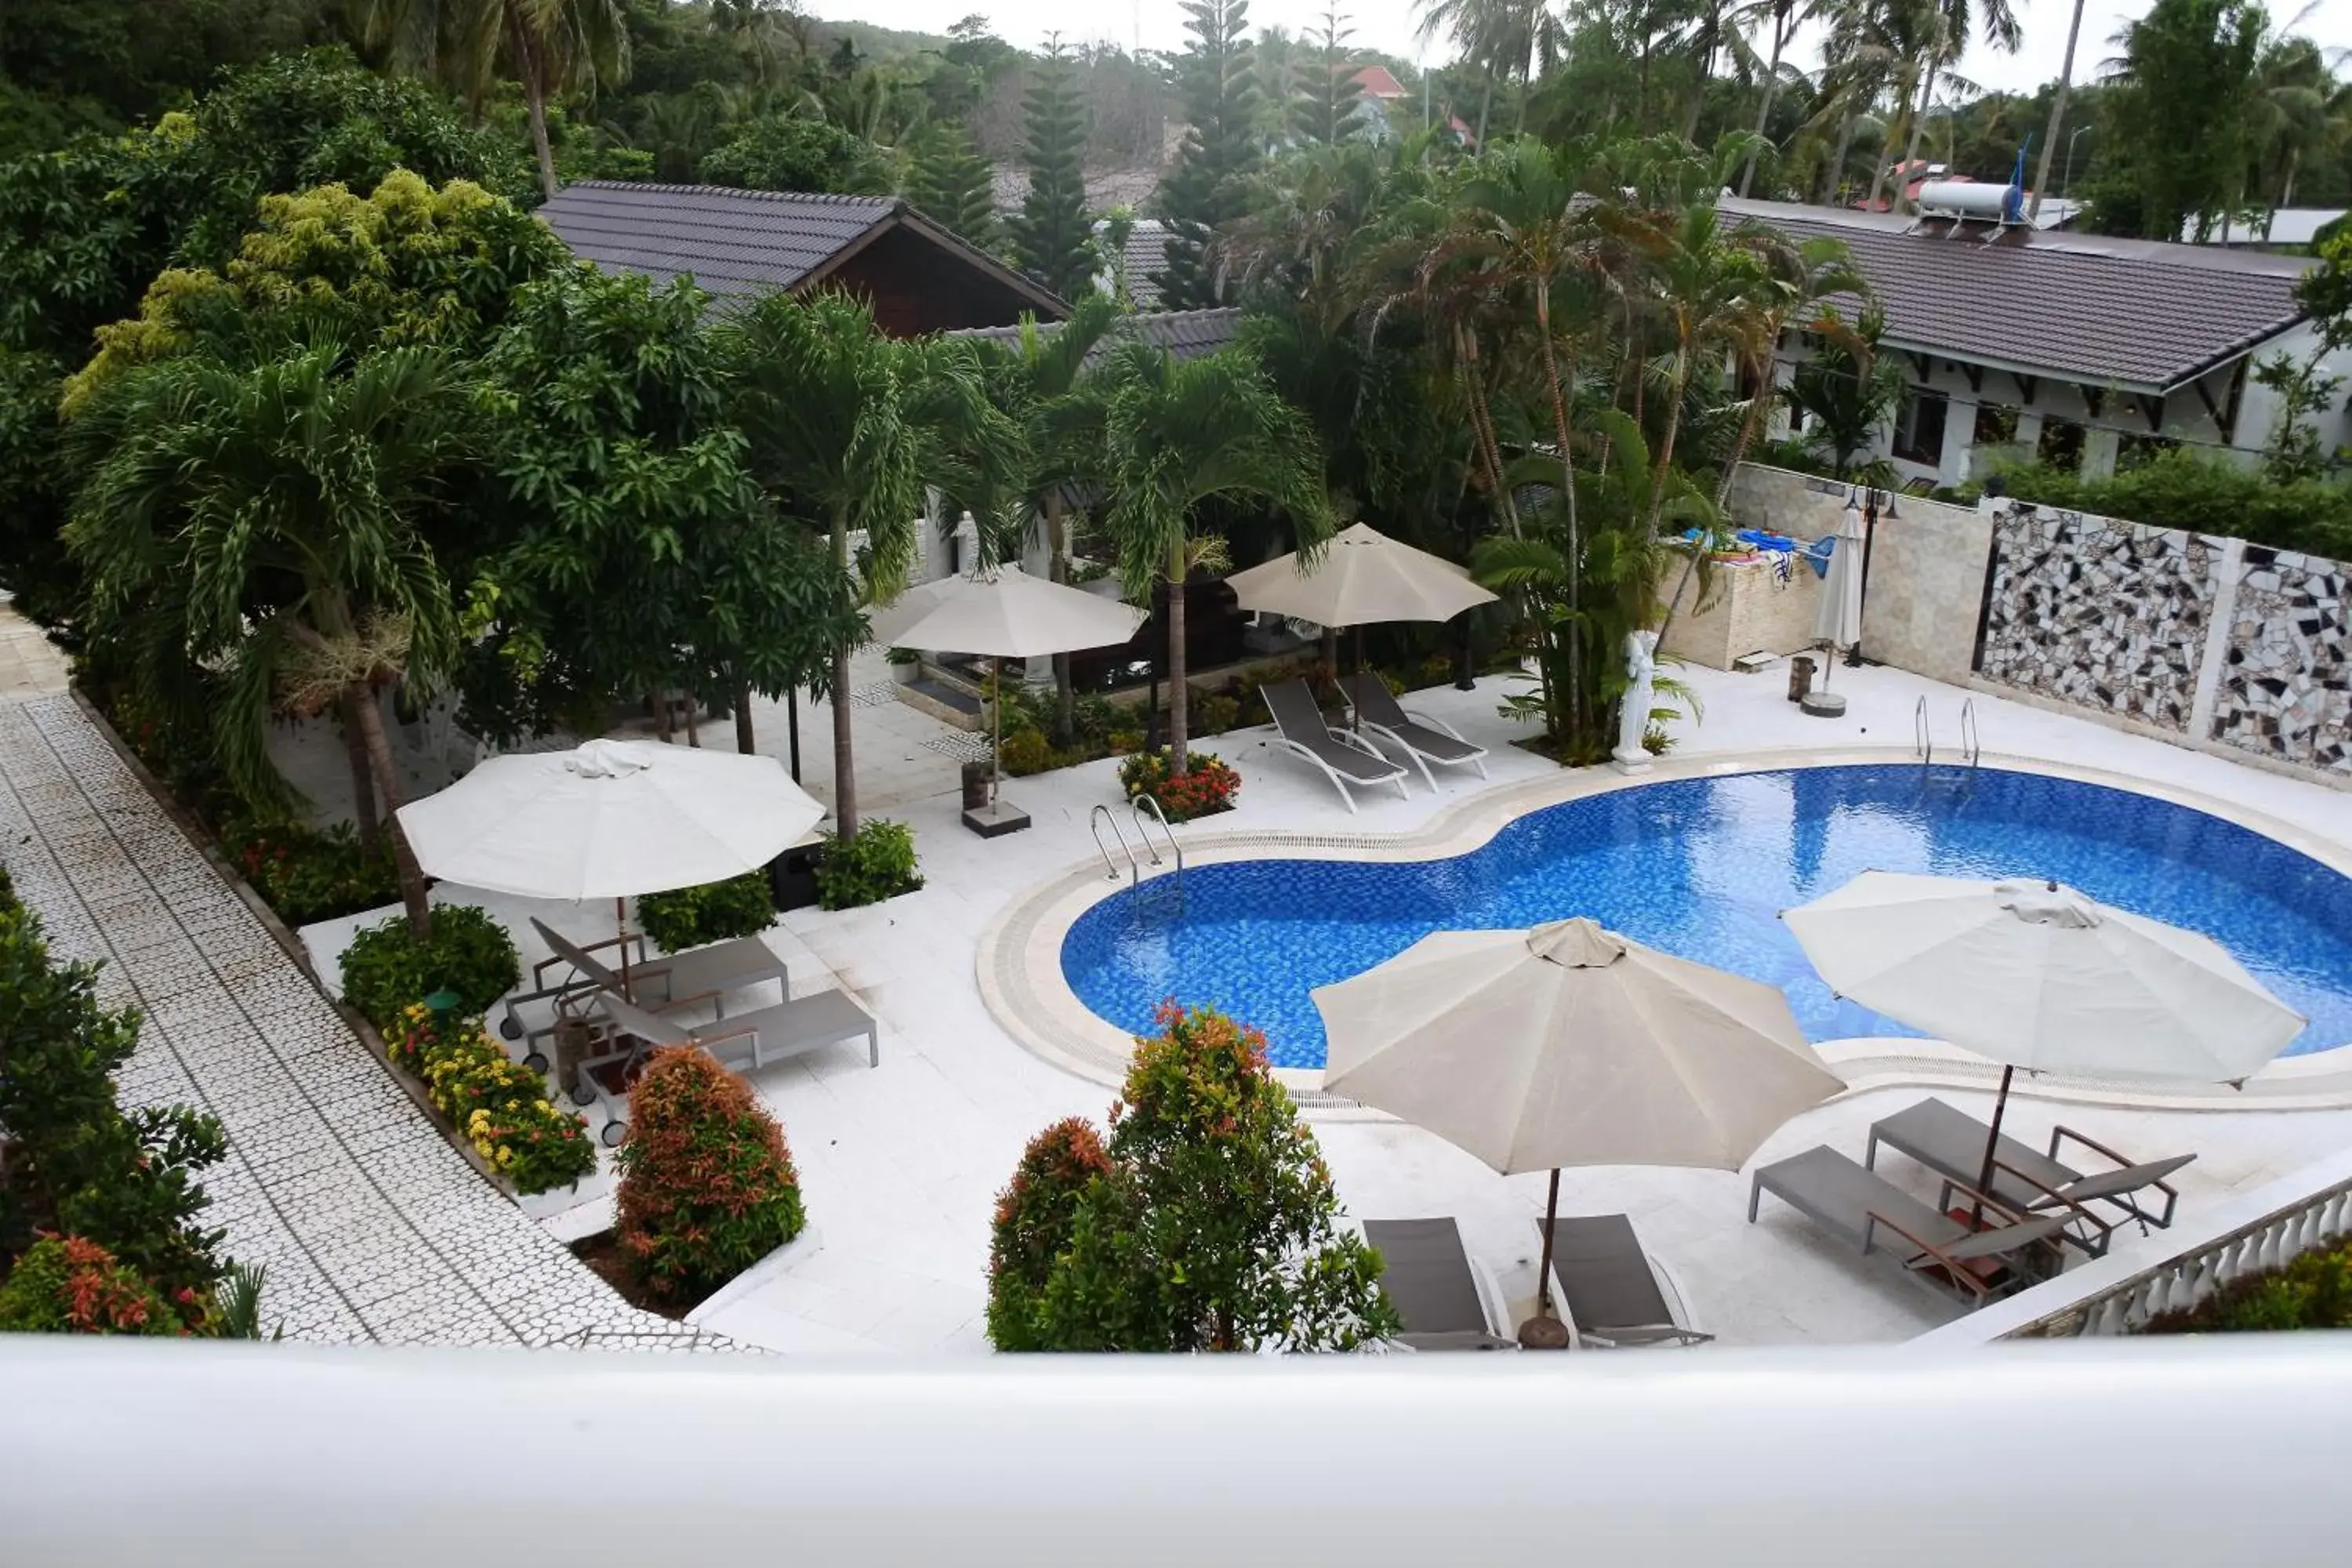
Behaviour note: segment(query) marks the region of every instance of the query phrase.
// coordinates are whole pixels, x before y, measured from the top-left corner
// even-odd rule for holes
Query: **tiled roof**
[[[1726,196],[1725,212],[1763,221],[1796,238],[1824,237],[1844,240],[1886,312],[1888,342],[1908,350],[2135,392],[2163,393],[2237,357],[2293,325],[2302,315],[2292,294],[2304,263],[2287,258],[2150,242],[2012,229],[1990,241],[1980,225],[1954,235],[1950,224]]]
[[[689,272],[700,287],[718,298],[793,288],[825,273],[887,226],[919,230],[935,244],[1037,300],[1042,309],[1059,306],[1052,296],[894,198],[741,190],[712,186],[582,180],[567,186],[538,212],[574,254],[605,268],[640,273],[661,282]]]
[[[1121,248],[1125,279],[1129,297],[1139,310],[1149,310],[1161,303],[1161,290],[1156,276],[1166,269],[1170,231],[1164,221],[1140,218],[1133,224]]]
[[[1118,329],[1170,352],[1174,358],[1183,360],[1203,357],[1234,342],[1243,312],[1234,307],[1208,310],[1148,312],[1122,318]],[[1019,340],[1020,327],[993,327],[967,330],[951,335],[976,337],[1008,342]],[[1040,331],[1048,334],[1057,330],[1059,323],[1040,323]],[[1087,356],[1089,363],[1100,357],[1105,349],[1098,347]]]

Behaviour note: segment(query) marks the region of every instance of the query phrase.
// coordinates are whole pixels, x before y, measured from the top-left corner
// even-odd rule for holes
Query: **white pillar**
[[[2116,430],[2094,426],[2086,428],[2079,470],[2080,476],[2086,479],[2111,478],[2116,472],[2119,453],[2119,433]]]
[[[1948,399],[1938,465],[1937,483],[1947,487],[1960,485],[1969,478],[1969,460],[1973,450],[1975,425],[1979,406],[1976,401],[1953,397]]]

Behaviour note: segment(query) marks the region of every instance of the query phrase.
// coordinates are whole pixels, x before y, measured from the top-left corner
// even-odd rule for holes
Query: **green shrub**
[[[774,923],[775,908],[765,871],[752,871],[727,880],[638,897],[637,909],[641,927],[664,951],[674,953],[713,942],[758,934]]]
[[[425,1081],[431,1102],[490,1164],[526,1195],[574,1183],[594,1170],[595,1158],[583,1117],[553,1105],[541,1075],[511,1060],[476,1017],[445,1026],[420,1003],[412,1003],[382,1030],[389,1056],[395,1064]]]
[[[396,916],[355,934],[341,960],[342,997],[381,1031],[392,1026],[405,1006],[444,987],[457,993],[459,1012],[481,1014],[519,983],[521,970],[514,942],[503,926],[485,910],[474,906],[438,906],[434,910],[430,942],[419,944],[403,917]]]
[[[632,1090],[629,1131],[619,1150],[616,1238],[637,1276],[656,1294],[673,1300],[694,1300],[709,1294],[799,1234],[806,1223],[795,1172],[780,1126],[744,1083],[699,1049],[672,1048],[657,1051]]]
[[[82,1238],[145,1281],[190,1328],[205,1323],[223,1267],[215,1253],[223,1233],[199,1225],[195,1217],[209,1201],[195,1174],[224,1157],[226,1142],[215,1120],[184,1108],[148,1108],[124,1112],[111,1076],[130,1059],[138,1041],[139,1016],[136,1009],[108,1010],[97,1002],[95,964],[52,964],[35,913],[14,906],[0,910],[0,1267],[28,1250],[41,1233]]]
[[[1200,698],[1192,710],[1193,730],[1199,734],[1219,734],[1234,729],[1241,721],[1241,705],[1237,697],[1220,693],[1212,693]]]
[[[1113,733],[1122,728],[1128,713],[1107,697],[1095,692],[1075,697],[1073,707],[1073,724],[1077,739],[1088,744],[1097,755],[1108,743]]]
[[[2352,487],[2313,479],[2280,484],[2256,471],[2180,449],[2161,453],[2111,478],[2085,479],[2074,472],[2036,464],[2000,468],[2007,492],[2017,500],[2160,527],[2243,538],[2255,544],[2314,552],[2339,559],[2352,557]]]
[[[351,824],[338,824],[320,832],[291,825],[268,825],[239,818],[225,825],[220,837],[233,862],[283,921],[296,927],[381,907],[400,900],[397,869],[388,847],[367,852]]]
[[[1054,765],[1055,753],[1046,735],[1039,730],[1025,729],[1003,738],[999,755],[1003,770],[1011,776],[1026,776],[1044,772]]]
[[[118,1262],[105,1247],[80,1237],[47,1237],[37,1242],[19,1258],[0,1286],[0,1331],[170,1336],[188,1333],[189,1327],[173,1307],[138,1271]]]
[[[2270,1331],[2288,1330],[2352,1328],[2352,1239],[2300,1254],[2279,1269],[2234,1282],[2200,1305],[2187,1311],[2167,1313],[2149,1321],[2145,1331],[2152,1333]]]
[[[815,868],[821,907],[829,911],[871,904],[922,887],[912,832],[906,825],[883,819],[865,821],[856,836],[847,841],[828,836]]]
[[[993,1219],[988,1278],[988,1331],[991,1342],[1002,1352],[1048,1350],[1036,1332],[1038,1304],[1070,1232],[1079,1197],[1095,1179],[1109,1176],[1112,1167],[1096,1129],[1083,1118],[1074,1117],[1050,1126],[1029,1142],[1008,1185],[998,1195]]]

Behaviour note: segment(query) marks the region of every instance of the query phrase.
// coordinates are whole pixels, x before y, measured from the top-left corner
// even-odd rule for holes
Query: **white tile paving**
[[[317,1341],[682,1348],[711,1339],[632,1309],[457,1155],[164,814],[71,698],[38,695],[0,707],[0,844],[19,897],[42,916],[58,958],[103,961],[99,992],[109,1005],[137,1005],[146,1013],[138,1049],[117,1080],[126,1105],[193,1105],[218,1116],[228,1134],[229,1156],[202,1176],[229,1256],[267,1266],[264,1321],[282,1321],[290,1338]]]

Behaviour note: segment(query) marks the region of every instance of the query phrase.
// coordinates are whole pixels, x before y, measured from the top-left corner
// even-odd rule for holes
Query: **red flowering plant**
[[[798,1235],[806,1224],[797,1178],[781,1126],[746,1084],[701,1050],[675,1047],[656,1052],[632,1089],[629,1131],[618,1152],[617,1239],[635,1275],[654,1292],[674,1300],[697,1301]]]
[[[135,1270],[119,1262],[106,1247],[83,1237],[44,1236],[20,1256],[0,1286],[0,1331],[173,1336],[191,1332],[190,1323],[204,1318],[204,1305],[186,1290],[189,1310],[183,1312]]]
[[[1125,759],[1118,773],[1124,795],[1131,800],[1149,794],[1171,822],[1182,822],[1232,809],[1242,781],[1237,772],[1219,758],[1205,754],[1188,754],[1184,770],[1172,771],[1168,751],[1164,748],[1155,752],[1139,752]]]
[[[1355,1349],[1399,1332],[1399,1322],[1379,1286],[1380,1258],[1358,1236],[1340,1227],[1337,1194],[1313,1136],[1267,1064],[1264,1035],[1215,1012],[1167,1004],[1159,1012],[1160,1035],[1139,1040],[1107,1140],[1083,1122],[1060,1124],[1032,1144],[1000,1205],[997,1246],[992,1249],[991,1340],[1006,1349],[1171,1352]]]

